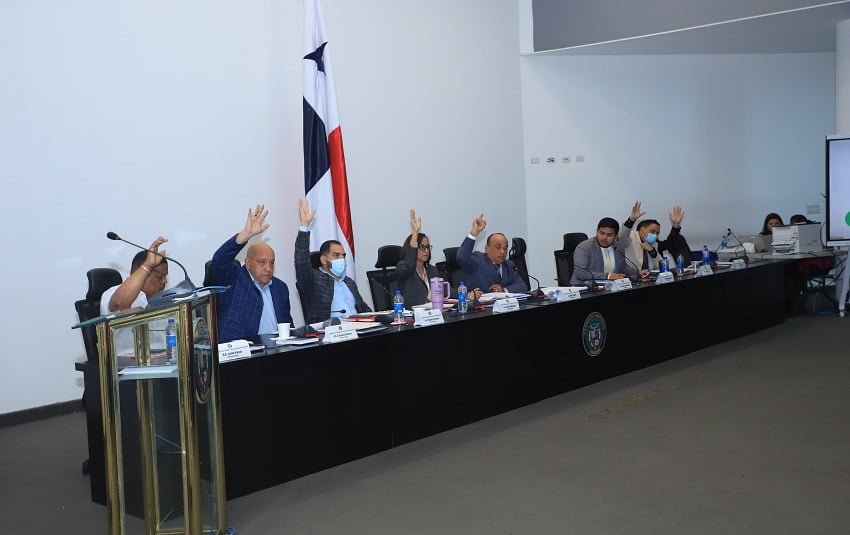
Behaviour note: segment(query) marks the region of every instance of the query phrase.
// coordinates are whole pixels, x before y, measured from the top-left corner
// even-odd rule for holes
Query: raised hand
[[[473,220],[472,227],[470,234],[477,237],[479,233],[485,229],[487,224],[486,220],[483,217],[483,213]]]
[[[629,217],[632,221],[636,221],[646,213],[641,211],[641,202],[637,200],[631,210],[630,216]]]
[[[410,222],[412,230],[412,235],[414,236],[418,235],[421,229],[421,217],[416,217],[415,210],[411,209],[409,213],[410,215]]]
[[[159,247],[168,240],[160,235],[151,245],[148,249],[148,251],[145,263],[149,268],[152,268],[160,263],[167,254],[165,250],[159,252]]]
[[[308,227],[314,218],[316,213],[315,209],[311,211],[310,209],[309,202],[304,198],[299,198],[299,207],[300,225],[304,227]]]
[[[236,235],[236,242],[239,244],[244,244],[252,237],[261,233],[267,229],[270,225],[264,221],[268,214],[268,210],[265,209],[263,204],[259,204],[253,209],[249,208],[245,224],[242,230]]]
[[[684,212],[680,206],[674,206],[672,213],[669,214],[669,218],[673,227],[680,227],[684,216]]]

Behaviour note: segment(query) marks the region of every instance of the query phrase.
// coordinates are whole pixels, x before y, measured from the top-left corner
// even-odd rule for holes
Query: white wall
[[[727,227],[742,235],[759,232],[765,214],[775,210],[787,218],[794,213],[805,213],[807,204],[823,205],[824,174],[823,137],[835,129],[834,54],[772,55],[674,56],[528,56],[521,59],[530,272],[551,282],[555,275],[552,251],[561,247],[563,232],[582,231],[592,235],[599,219],[607,215],[625,221],[635,200],[641,200],[648,215],[661,221],[663,235],[670,229],[667,215],[675,204],[682,205],[686,213],[682,229],[695,250],[707,242],[714,248]],[[561,164],[562,155],[571,155],[573,163]],[[557,164],[546,165],[546,156],[556,156]],[[544,163],[531,165],[530,158],[539,156]],[[575,163],[575,155],[585,155],[585,163]]]
[[[290,284],[295,322],[302,320],[293,282],[292,247],[297,226],[297,197],[303,193],[301,146],[301,4],[300,0],[132,2],[34,0],[4,2],[0,9],[0,166],[5,192],[0,221],[7,234],[8,259],[0,270],[0,340],[0,414],[80,397],[83,377],[72,366],[85,357],[72,303],[86,292],[85,272],[91,267],[113,266],[125,273],[135,250],[104,238],[108,229],[145,246],[159,233],[168,237],[167,251],[186,265],[196,284],[203,279],[203,265],[220,243],[241,228],[248,206],[263,201],[272,212],[266,238],[277,251],[278,275]],[[322,1],[334,63],[348,167],[361,293],[369,295],[364,273],[374,262],[378,245],[401,242],[408,232],[407,209],[417,208],[436,248],[458,245],[476,214],[484,211],[492,228],[513,235],[526,235],[516,0],[358,2]],[[172,265],[172,283],[182,279]]]

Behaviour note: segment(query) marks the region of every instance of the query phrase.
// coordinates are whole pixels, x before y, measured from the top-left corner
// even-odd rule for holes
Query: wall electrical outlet
[[[563,156],[561,159],[562,163],[565,164],[571,163],[571,157],[569,156]]]
[[[533,157],[530,159],[530,163],[533,164],[540,164],[540,158],[538,157]]]
[[[820,205],[814,204],[810,205],[807,205],[807,207],[806,211],[807,215],[811,215],[820,214]]]
[[[576,161],[577,163],[581,163],[585,161],[585,159],[584,155],[577,155],[576,157]]]

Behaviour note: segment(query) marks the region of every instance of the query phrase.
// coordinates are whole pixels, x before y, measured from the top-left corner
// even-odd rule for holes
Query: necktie
[[[604,250],[604,269],[605,273],[611,273],[611,260],[609,250],[610,249],[606,248]]]

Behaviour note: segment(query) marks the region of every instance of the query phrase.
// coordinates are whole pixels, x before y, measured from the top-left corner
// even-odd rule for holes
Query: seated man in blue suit
[[[473,291],[478,290],[486,292],[526,292],[529,288],[514,268],[513,261],[507,260],[508,250],[508,241],[504,234],[498,233],[491,234],[487,239],[484,253],[473,250],[477,237],[487,226],[482,213],[479,217],[475,218],[469,235],[464,239],[457,252],[457,261],[467,275],[466,286]]]
[[[277,323],[292,323],[288,287],[283,281],[273,276],[274,272],[275,256],[273,249],[264,242],[253,243],[248,249],[244,267],[234,263],[234,259],[251,238],[265,231],[270,225],[264,222],[268,213],[260,203],[254,210],[249,209],[247,219],[243,229],[223,244],[215,253],[212,259],[213,274],[220,284],[229,285],[230,289],[218,297],[218,337],[221,342],[277,332]]]
[[[619,224],[614,218],[606,217],[598,222],[596,235],[580,243],[576,248],[573,254],[574,268],[570,284],[577,285],[583,285],[587,280],[607,279],[636,278],[638,274],[636,267],[627,262],[623,250],[615,244],[619,231]],[[649,270],[642,270],[641,275],[646,275]]]

